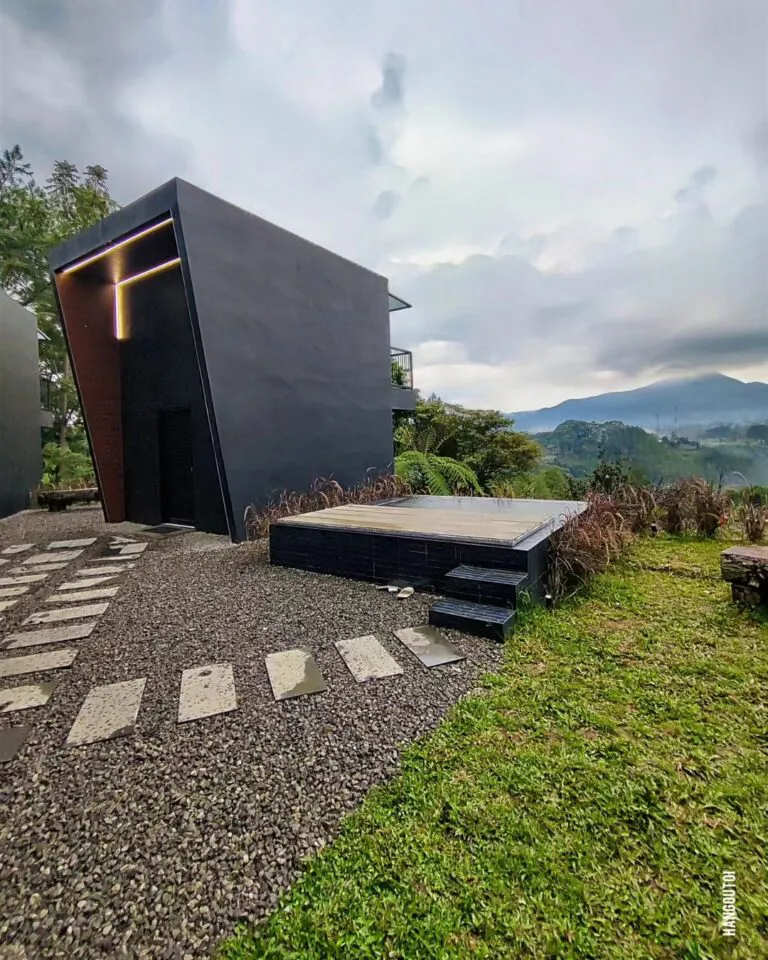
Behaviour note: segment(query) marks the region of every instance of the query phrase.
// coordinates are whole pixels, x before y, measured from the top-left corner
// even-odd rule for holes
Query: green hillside
[[[535,434],[535,438],[544,450],[547,461],[566,470],[576,478],[590,474],[599,461],[627,460],[637,476],[653,482],[666,481],[685,476],[698,475],[714,481],[723,478],[726,483],[734,470],[744,474],[751,484],[768,484],[768,444],[752,441],[728,442],[689,440],[685,438],[660,438],[642,429],[619,422],[598,423],[569,420],[550,432]]]

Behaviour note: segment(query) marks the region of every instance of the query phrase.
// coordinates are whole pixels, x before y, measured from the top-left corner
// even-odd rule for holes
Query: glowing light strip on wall
[[[115,335],[117,339],[121,340],[126,339],[127,335],[123,320],[124,320],[122,309],[122,288],[153,275],[171,268],[180,264],[180,258],[177,257],[142,272],[134,275],[116,283],[114,290],[114,303]]]
[[[116,243],[109,245],[101,251],[59,271],[62,275],[75,271],[108,255],[114,251],[143,237],[169,224],[173,223],[173,218],[169,217],[164,220],[145,228],[138,232]]]

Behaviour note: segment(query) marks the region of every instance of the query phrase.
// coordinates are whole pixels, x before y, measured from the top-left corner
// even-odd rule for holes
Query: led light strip
[[[123,327],[122,300],[121,292],[123,287],[129,285],[153,275],[171,268],[180,264],[180,256],[137,274],[116,283],[114,287],[114,303],[115,335],[118,340],[122,340],[126,338],[126,332]]]
[[[173,217],[168,218],[144,229],[122,240],[107,247],[101,251],[86,258],[60,271],[61,275],[70,273],[100,259],[130,243],[167,225],[173,223]]]

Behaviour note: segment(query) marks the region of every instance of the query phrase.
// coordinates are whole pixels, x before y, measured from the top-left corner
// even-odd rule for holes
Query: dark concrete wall
[[[37,325],[34,315],[4,293],[0,291],[0,518],[28,507],[30,493],[39,482],[42,473]]]
[[[193,298],[193,314],[196,318],[237,538],[244,538],[243,512],[249,503],[261,504],[283,489],[304,490],[318,477],[333,477],[344,486],[364,481],[368,471],[383,472],[393,460],[387,280],[188,184],[178,180],[178,243]]]
[[[129,336],[120,342],[123,454],[126,498],[126,515],[131,521],[155,524],[161,521],[158,420],[160,411],[181,408],[190,408],[193,432],[195,519],[201,529],[224,534],[228,532],[207,417],[180,268],[175,267],[122,289],[122,309]]]

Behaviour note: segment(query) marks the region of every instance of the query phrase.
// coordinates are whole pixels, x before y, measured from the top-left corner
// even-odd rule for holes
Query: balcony
[[[416,394],[413,388],[413,363],[411,351],[405,350],[391,346],[390,351],[392,390],[392,410],[414,410],[416,403]]]

